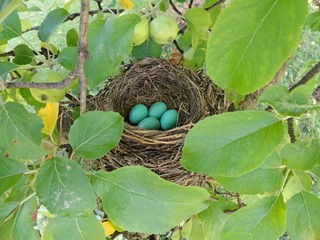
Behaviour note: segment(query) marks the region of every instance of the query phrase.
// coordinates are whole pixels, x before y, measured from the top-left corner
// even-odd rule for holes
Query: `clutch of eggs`
[[[171,109],[168,110],[167,105],[163,102],[157,102],[152,104],[149,109],[143,104],[137,104],[131,108],[129,115],[129,120],[130,124],[137,126],[143,129],[150,130],[169,130],[175,127],[177,123],[178,119],[178,114],[177,110]]]

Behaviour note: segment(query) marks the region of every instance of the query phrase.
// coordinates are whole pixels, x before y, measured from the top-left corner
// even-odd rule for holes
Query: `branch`
[[[291,117],[287,119],[288,131],[288,133],[290,137],[290,141],[291,143],[295,143],[296,141],[296,139],[294,131],[294,119],[295,118]]]
[[[9,88],[7,89],[14,88],[29,88],[48,89],[61,89],[68,86],[76,77],[77,76],[77,72],[76,71],[72,71],[68,76],[67,78],[60,82],[43,83],[25,82],[3,82],[4,88]]]
[[[192,8],[193,2],[193,0],[190,0],[188,7],[189,9]]]
[[[291,91],[296,88],[304,84],[305,84],[309,81],[320,72],[320,63],[319,61],[316,65],[303,76],[300,81],[299,81],[289,88],[289,91]]]
[[[182,15],[182,14],[178,8],[176,7],[172,1],[173,0],[169,0],[169,2],[171,6],[176,13],[180,15]]]
[[[118,12],[120,13],[124,11],[125,10],[119,9],[120,10],[114,9],[108,9],[102,10],[98,9],[100,10],[93,10],[89,11],[89,15],[92,16],[100,12],[106,13],[109,12],[109,13],[111,12],[117,14]],[[77,13],[70,14],[64,21],[64,22],[71,21],[78,17],[80,17],[81,12],[77,12]],[[35,26],[31,28],[24,31],[23,33],[25,33],[30,31],[39,30],[39,27],[41,26]]]
[[[221,4],[226,0],[220,0],[210,6],[206,8],[204,9],[208,11],[210,10],[216,6]]]
[[[80,89],[80,114],[82,114],[86,112],[86,103],[87,85],[87,81],[84,69],[85,61],[85,60],[89,58],[88,43],[88,31],[89,9],[89,0],[82,0],[81,3],[80,28],[79,26],[78,54],[76,71],[77,71],[78,78]]]

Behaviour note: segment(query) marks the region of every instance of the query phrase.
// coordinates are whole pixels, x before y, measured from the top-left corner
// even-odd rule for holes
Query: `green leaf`
[[[14,48],[15,58],[14,56],[13,62],[20,65],[25,65],[31,63],[34,56],[34,54],[32,50],[26,45],[24,44],[20,44]]]
[[[66,42],[68,47],[77,46],[78,40],[78,35],[77,31],[73,28],[69,30],[66,35]]]
[[[301,29],[308,11],[308,2],[305,0],[287,1],[289,0],[266,0],[262,1],[252,0],[234,0],[219,16],[211,33],[208,42],[208,48],[206,56],[207,70],[209,77],[214,80],[217,85],[229,92],[245,95],[259,89],[268,83],[287,59],[297,49],[301,36]]]
[[[181,163],[187,170],[204,173],[214,176],[220,176],[233,177],[242,175],[256,169],[266,158],[269,154],[275,150],[282,140],[284,133],[283,126],[280,120],[272,114],[262,111],[244,111],[240,112],[225,113],[209,117],[197,123],[189,132],[185,140],[182,154]]]
[[[298,170],[309,170],[313,167],[314,167],[316,163],[320,161],[320,144],[319,140],[315,139],[305,139],[303,140],[298,140],[294,143],[289,143],[284,146],[280,151],[280,155],[283,161],[283,163],[291,169]]]
[[[0,2],[0,11],[1,25],[3,29],[0,33],[0,43],[3,44],[7,42],[7,40],[11,39],[20,35],[21,35],[22,31],[21,24],[17,10],[13,10],[22,2],[18,0],[9,1],[4,0]]]
[[[309,28],[312,31],[320,31],[320,12],[318,11],[316,12],[310,13],[307,18],[304,26],[305,28]]]
[[[0,80],[4,81],[6,80],[9,73],[13,70],[18,68],[19,66],[16,64],[6,61],[1,61],[0,64]]]
[[[9,196],[6,198],[5,202],[21,202],[30,197],[34,193],[32,188],[30,182],[33,181],[33,176],[27,175],[23,175],[19,182],[11,188]]]
[[[148,38],[144,43],[138,46],[135,46],[132,51],[132,55],[134,59],[140,60],[149,57],[158,58],[161,56],[162,52],[162,47],[161,45],[154,42],[152,38]]]
[[[320,165],[318,164],[314,166],[311,170],[311,172],[319,177],[320,177]]]
[[[266,88],[259,99],[261,102],[265,102],[269,104],[276,110],[281,114],[285,116],[299,116],[311,110],[316,109],[320,109],[320,105],[312,105],[312,101],[311,94],[307,91],[300,91],[300,87],[289,93],[289,91],[286,87],[281,85],[273,86]],[[302,86],[303,88],[306,86]]]
[[[210,239],[219,240],[220,238],[220,233],[225,222],[229,216],[229,215],[224,212],[226,211],[236,209],[238,208],[238,205],[235,203],[225,199],[226,198],[218,198],[218,202],[212,202],[208,208],[199,214],[200,219],[201,217],[202,227],[205,236],[205,240],[212,240]]]
[[[318,240],[320,235],[320,207],[319,209],[320,203],[320,199],[309,192],[302,191],[294,196],[286,203],[287,211],[286,215],[288,220],[287,223],[287,231],[289,235],[292,239],[299,239]]]
[[[41,143],[42,137],[41,130],[43,126],[42,121],[37,115],[27,112],[21,104],[10,102],[1,107],[0,108],[0,136],[6,136],[1,138],[0,139],[0,152],[4,153],[8,153],[11,158],[18,159],[33,159],[41,157],[45,154],[41,147]]]
[[[39,29],[38,34],[39,39],[43,42],[46,42],[55,31],[64,21],[69,15],[68,11],[66,9],[62,8],[58,8],[48,13],[48,14],[44,20],[41,24]]]
[[[256,169],[250,172],[240,176],[236,177],[226,177],[214,176],[214,179],[218,181],[224,188],[230,191],[235,192],[242,194],[255,194],[269,192],[276,190],[280,185],[283,178],[282,172],[280,168],[281,160],[278,154],[275,152],[268,156],[264,162]],[[268,166],[268,162],[273,162],[274,160],[270,158],[274,158],[280,164],[276,169],[272,166]]]
[[[305,172],[301,171],[294,171],[294,173],[290,178],[288,182],[287,182],[283,191],[283,196],[285,201],[289,200],[291,197],[301,192],[302,191],[310,191],[311,189],[311,179],[309,175]]]
[[[7,202],[1,203],[0,201],[0,224],[12,213],[14,209],[15,209],[19,206],[19,202]]]
[[[68,48],[63,48],[59,54],[57,60],[62,66],[71,71],[75,69],[77,61],[78,49],[77,47],[66,47]]]
[[[23,1],[21,0],[13,0],[9,1],[3,0],[0,3],[0,23],[1,23],[16,9],[21,5]]]
[[[101,225],[94,215],[91,215],[87,217],[73,218],[69,218],[57,217],[49,221],[49,222],[44,231],[43,235],[42,240],[48,240],[59,239],[61,240],[66,239],[70,239],[79,240],[77,239],[86,240],[105,240],[105,234],[103,230]]]
[[[27,170],[26,166],[21,162],[13,159],[7,158],[4,157],[0,155],[0,195],[1,195],[7,190],[13,186],[17,183],[18,183],[22,176]]]
[[[190,240],[205,240],[205,238],[204,233],[202,227],[201,220],[197,215],[195,216],[194,216],[185,223],[182,227],[182,229],[178,228],[171,237],[170,239],[173,240],[187,239]]]
[[[88,43],[89,45],[90,59],[86,61],[85,70],[88,80],[88,84],[90,87],[94,87],[104,81],[107,77],[112,75],[122,61],[129,56],[133,47],[132,39],[134,27],[141,19],[140,17],[134,14],[125,14],[127,15],[120,16],[116,18],[112,17],[108,18],[107,21],[96,21],[90,24],[88,29],[89,35]]]
[[[37,201],[35,196],[28,200],[28,201],[18,208],[13,217],[8,220],[0,225],[0,239],[3,240],[27,240],[25,239],[32,240],[40,240],[39,235],[33,227],[32,215],[35,211],[37,206]]]
[[[212,23],[209,12],[201,8],[200,8],[195,7],[191,8],[184,13],[184,17],[188,24],[188,28],[190,23],[191,24],[192,24],[196,31],[197,31],[199,39],[205,40],[208,39],[208,31]]]
[[[180,186],[164,180],[156,174],[141,166],[130,166],[121,168],[109,173],[103,171],[99,171],[92,177],[91,181],[97,194],[102,200],[104,209],[112,221],[121,228],[133,232],[156,233],[164,233],[174,226],[178,225],[184,220],[188,219],[191,215],[195,214],[207,208],[209,204],[209,195],[207,191],[201,188],[192,186],[186,187]]]
[[[237,211],[228,218],[224,225],[220,236],[221,240],[228,239],[243,239],[250,240],[261,239],[262,236],[264,240],[265,239],[277,239],[284,233],[285,229],[286,220],[285,216],[286,208],[283,202],[282,196],[281,195],[277,197],[271,197],[265,198],[254,204],[244,207]]]
[[[99,158],[103,156],[112,149],[117,146],[118,142],[120,141],[122,132],[124,128],[123,118],[120,114],[113,112],[92,111],[84,114],[75,121],[70,130],[69,135],[70,144],[72,147],[74,152],[79,155],[83,157],[91,159],[95,159]]]
[[[40,169],[36,181],[36,185],[37,195],[50,212],[52,213],[70,217],[81,216],[90,214],[96,207],[96,199],[92,188],[80,165],[74,161],[64,158],[59,158],[57,157],[52,160],[49,160],[44,163]]]

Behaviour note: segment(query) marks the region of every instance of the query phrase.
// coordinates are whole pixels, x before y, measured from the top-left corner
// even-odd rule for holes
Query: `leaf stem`
[[[20,202],[20,206],[21,206],[30,199],[37,194],[35,193],[33,193],[27,197]]]
[[[285,174],[283,181],[281,185],[281,187],[278,193],[278,196],[283,192],[285,185],[287,181],[287,179],[291,171],[289,168],[287,168]]]

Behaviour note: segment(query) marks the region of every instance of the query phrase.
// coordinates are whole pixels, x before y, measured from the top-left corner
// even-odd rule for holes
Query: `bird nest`
[[[171,65],[168,61],[159,59],[145,59],[134,65],[122,75],[113,79],[105,89],[99,93],[95,101],[95,108],[103,111],[112,110],[120,113],[125,118],[125,125],[121,140],[116,148],[111,151],[100,160],[106,171],[110,171],[124,166],[139,165],[143,165],[159,175],[163,178],[176,183],[184,185],[198,185],[206,182],[206,177],[202,175],[188,172],[179,163],[184,140],[186,135],[195,123],[209,115],[217,114],[225,111],[225,101],[223,92],[216,87],[210,79],[201,77],[201,73],[198,74],[182,66],[175,65]],[[177,127],[167,131],[141,129],[128,123],[128,117],[130,109],[136,104],[141,103],[149,107],[158,100],[166,103],[169,109],[177,109],[179,117]]]

